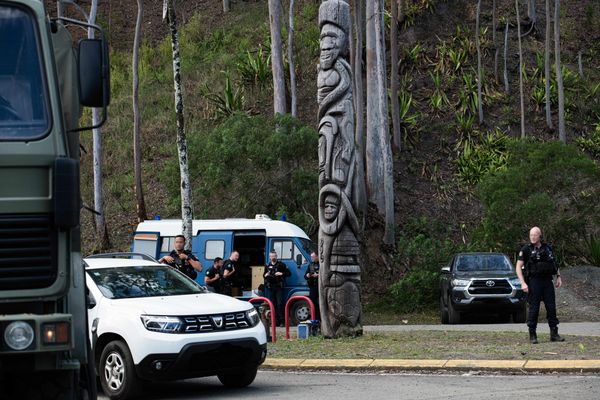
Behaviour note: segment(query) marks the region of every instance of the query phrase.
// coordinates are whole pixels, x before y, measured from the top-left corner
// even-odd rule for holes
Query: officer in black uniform
[[[537,227],[532,227],[529,233],[530,244],[523,247],[519,254],[516,269],[523,291],[528,294],[529,311],[527,321],[529,332],[530,341],[533,345],[538,343],[536,330],[540,306],[540,302],[543,301],[546,309],[548,323],[550,328],[550,341],[565,341],[558,333],[558,320],[556,315],[555,288],[561,288],[562,282],[560,274],[552,247],[541,241],[541,230]],[[556,275],[556,283],[553,282],[553,275]]]
[[[311,261],[304,276],[307,282],[309,289],[309,297],[312,301],[315,307],[315,318],[320,321],[319,296],[318,280],[319,274],[319,262],[317,253],[313,251],[310,255],[311,257]]]
[[[223,294],[230,296],[232,296],[232,287],[235,286],[237,278],[236,268],[236,264],[239,258],[239,251],[233,250],[228,259],[224,263],[222,268],[223,272],[222,279]]]
[[[221,294],[223,292],[222,283],[222,271],[223,259],[220,257],[216,257],[213,262],[213,266],[206,271],[204,281],[210,291]]]
[[[268,290],[268,296],[275,307],[276,315],[276,324],[279,326],[283,326],[285,314],[283,293],[285,284],[285,278],[291,276],[291,274],[286,265],[277,259],[277,254],[275,251],[271,251],[269,255],[270,261],[265,267],[264,273],[265,285]]]
[[[183,250],[186,242],[184,235],[177,235],[175,238],[175,249],[167,256],[162,257],[159,262],[170,265],[195,281],[197,273],[202,271],[202,266],[198,259],[188,250]]]

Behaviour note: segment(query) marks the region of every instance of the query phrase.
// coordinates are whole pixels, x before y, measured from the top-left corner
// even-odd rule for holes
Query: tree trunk
[[[551,50],[550,46],[551,38],[551,19],[550,4],[550,0],[545,0],[546,12],[546,21],[545,44],[545,79],[546,113],[546,121],[548,129],[553,129],[553,125],[551,115],[550,86],[551,77],[550,58],[550,54]]]
[[[365,175],[365,152],[364,119],[364,96],[363,73],[363,67],[364,9],[364,4],[363,0],[354,0],[354,23],[356,40],[355,41],[353,71],[354,90],[355,120],[356,170],[357,180],[356,195],[357,211],[362,218],[363,223],[360,225],[364,227],[364,221],[367,211],[367,199]]]
[[[528,0],[528,18],[533,27],[533,29],[535,29],[535,25],[537,22],[536,1],[534,0]]]
[[[401,135],[400,116],[398,95],[399,85],[399,77],[398,64],[399,60],[398,51],[398,0],[392,0],[391,4],[392,16],[390,23],[390,39],[391,61],[390,83],[391,87],[391,100],[394,147],[397,151],[401,151],[401,146],[402,140]]]
[[[558,96],[558,111],[559,139],[561,142],[566,143],[566,129],[565,122],[564,99],[564,92],[561,65],[561,57],[560,53],[561,49],[560,42],[560,0],[555,0],[555,16],[554,25],[555,59],[556,73]]]
[[[503,57],[504,61],[503,76],[505,93],[507,94],[511,91],[510,90],[508,78],[507,64],[508,46],[508,39],[509,23],[507,19],[505,27],[504,44],[504,48]]]
[[[496,0],[493,0],[492,20],[493,43],[494,51],[494,75],[495,83],[498,84],[499,82],[498,67],[499,49],[497,35],[497,17]]]
[[[582,79],[584,77],[583,66],[582,57],[582,53],[581,49],[578,53],[578,64],[579,74]]]
[[[102,164],[102,137],[100,128],[96,128],[92,130],[93,142],[93,165],[94,187],[94,210],[97,212],[94,214],[95,222],[96,234],[100,241],[100,250],[107,250],[110,246],[110,242],[105,217],[103,201],[103,187]],[[88,18],[88,23],[95,24],[97,11],[98,0],[92,0],[90,7],[90,12]],[[99,125],[101,118],[99,108],[92,108],[92,122],[94,126]],[[95,31],[91,28],[88,28],[88,38],[93,39]],[[62,14],[63,10],[61,5],[59,12]]]
[[[290,0],[289,9],[289,18],[288,41],[288,58],[290,77],[291,110],[292,117],[297,117],[297,102],[296,83],[295,66],[293,58],[293,46],[294,24],[294,4],[295,0]]]
[[[274,114],[286,114],[285,76],[283,66],[281,28],[282,12],[282,8],[280,0],[268,0],[269,15],[270,23],[271,45],[271,60],[273,80]]]
[[[476,33],[475,31],[476,39],[477,61],[478,64],[477,67],[478,80],[477,78],[478,102],[478,112],[479,124],[482,124],[484,116],[483,115],[482,92],[482,79],[483,81],[481,62],[480,35],[480,22],[481,4],[481,0],[478,0],[477,6],[476,17]]]
[[[520,98],[521,122],[521,138],[525,138],[526,135],[525,130],[525,115],[524,102],[523,79],[523,61],[522,52],[521,35],[521,31],[519,7],[519,1],[515,0],[516,9],[516,13],[518,40],[519,64],[519,76]]]
[[[184,106],[180,71],[181,65],[179,46],[178,31],[174,0],[165,0],[167,7],[167,15],[171,37],[173,66],[174,92],[177,132],[177,143],[180,172],[181,205],[182,217],[182,231],[186,241],[185,248],[191,251],[192,237],[192,222],[193,218],[192,195],[189,177],[187,147],[184,122]]]
[[[223,0],[223,12],[229,12],[231,8],[230,7],[230,0]]]
[[[366,53],[367,59],[366,69],[367,91],[367,129],[366,152],[367,192],[369,201],[374,204],[379,214],[384,215],[385,207],[385,200],[384,191],[380,189],[384,188],[384,166],[382,158],[383,150],[383,145],[379,131],[384,128],[381,126],[384,117],[381,112],[378,83],[380,74],[386,76],[382,70],[384,67],[383,63],[378,61],[376,26],[378,22],[378,18],[375,14],[375,3],[381,0],[366,1]]]
[[[140,124],[141,126],[139,107],[139,85],[138,72],[139,50],[141,35],[141,28],[143,13],[143,0],[137,0],[138,9],[135,32],[133,50],[132,68],[133,94],[132,99],[133,103],[134,123],[133,142],[134,164],[134,186],[136,197],[138,222],[144,221],[147,217],[146,207],[144,198],[142,182],[141,161],[141,141]]]
[[[404,12],[405,0],[397,0],[397,12],[398,18],[397,16],[398,23],[402,23],[404,20],[405,14]]]

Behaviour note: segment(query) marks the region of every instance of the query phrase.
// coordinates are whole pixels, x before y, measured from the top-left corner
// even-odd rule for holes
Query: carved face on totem
[[[322,29],[321,33],[320,56],[320,65],[323,70],[327,70],[333,67],[334,63],[340,55],[345,55],[346,43],[346,35],[340,28],[332,24],[325,24]]]
[[[324,214],[325,219],[329,222],[333,221],[337,216],[339,211],[340,201],[339,197],[333,194],[330,194],[326,196],[324,203]]]

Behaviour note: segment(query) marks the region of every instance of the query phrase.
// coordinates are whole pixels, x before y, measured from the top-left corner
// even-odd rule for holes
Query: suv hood
[[[211,293],[205,293],[203,294],[181,295],[174,296],[115,299],[111,300],[111,306],[117,308],[124,308],[132,311],[136,311],[141,314],[176,316],[214,314],[245,311],[251,308],[250,304],[227,296]]]
[[[490,279],[499,278],[510,278],[518,276],[514,271],[462,271],[460,272],[455,272],[453,277],[460,279],[471,279],[469,278],[481,279],[492,278]]]

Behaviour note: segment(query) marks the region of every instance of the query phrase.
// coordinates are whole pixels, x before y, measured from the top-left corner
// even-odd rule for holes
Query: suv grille
[[[181,332],[184,333],[196,333],[220,331],[242,329],[251,327],[250,323],[247,319],[245,312],[239,312],[233,313],[211,315],[193,316],[183,317],[184,322],[184,326]]]
[[[34,289],[48,287],[56,280],[57,270],[56,257],[52,257],[55,251],[56,233],[51,228],[50,215],[10,215],[8,216],[0,216],[0,290],[11,290]]]
[[[475,295],[502,294],[510,294],[512,291],[512,287],[506,279],[489,279],[485,280],[473,280],[468,290],[470,294]]]

